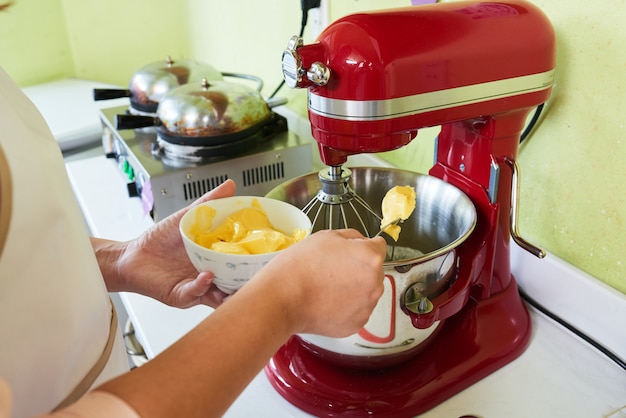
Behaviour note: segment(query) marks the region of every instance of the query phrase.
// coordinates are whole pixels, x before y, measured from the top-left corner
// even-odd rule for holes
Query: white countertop
[[[129,105],[129,98],[124,98],[101,101],[93,101],[93,90],[97,88],[118,88],[120,87],[100,82],[71,78],[64,78],[37,85],[26,87],[22,90],[36,106],[46,121],[59,146],[64,153],[70,151],[94,144],[101,143],[102,133],[102,124],[99,117],[98,110],[104,107]]]
[[[626,417],[626,372],[590,345],[531,307],[533,330],[530,346],[521,357],[424,414],[425,418],[456,417],[470,414],[482,417],[570,417]],[[521,288],[539,302],[595,338],[622,358],[626,358],[626,297],[549,254],[541,261],[514,246],[512,253],[512,267]],[[154,223],[144,214],[138,198],[128,198],[122,177],[112,161],[101,156],[67,163],[68,173],[89,227],[95,236],[120,240],[132,239]],[[126,293],[121,295],[138,338],[150,359],[161,352],[212,312],[211,308],[199,307],[183,310],[172,308],[144,296]],[[310,416],[292,405],[275,392],[262,371],[227,412],[226,417],[305,417]]]

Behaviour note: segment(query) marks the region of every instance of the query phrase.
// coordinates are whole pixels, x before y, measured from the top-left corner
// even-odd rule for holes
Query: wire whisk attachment
[[[321,184],[321,190],[302,209],[312,221],[312,230],[353,228],[359,230],[364,236],[372,237],[371,231],[378,231],[378,227],[382,218],[373,210],[367,202],[355,193],[349,184],[352,174],[350,169],[339,166],[329,166],[318,173]]]

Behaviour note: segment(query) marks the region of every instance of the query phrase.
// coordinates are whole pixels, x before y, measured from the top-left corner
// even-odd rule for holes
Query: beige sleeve
[[[112,417],[121,418],[140,418],[138,413],[120,398],[109,393],[101,391],[94,391],[88,393],[75,403],[62,410],[49,415],[44,415],[37,418],[108,418]]]

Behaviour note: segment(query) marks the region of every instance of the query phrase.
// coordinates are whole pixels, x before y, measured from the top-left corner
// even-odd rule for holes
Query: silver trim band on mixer
[[[498,99],[545,90],[552,86],[555,75],[555,69],[546,72],[472,85],[384,100],[349,100],[333,99],[317,95],[309,90],[308,97],[309,110],[314,113],[336,119],[352,121],[370,121],[390,119],[403,116],[407,116]]]

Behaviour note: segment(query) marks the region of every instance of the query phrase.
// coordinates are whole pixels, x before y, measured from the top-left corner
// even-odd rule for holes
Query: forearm
[[[99,390],[110,392],[125,401],[143,417],[157,418],[174,416],[195,417],[221,416],[279,348],[293,334],[310,333],[336,337],[343,337],[353,334],[363,327],[383,292],[383,262],[386,251],[384,238],[366,239],[355,230],[321,231],[298,243],[278,255],[270,262],[250,281],[193,330],[158,356],[142,366],[101,386]],[[157,258],[152,258],[152,263],[142,263],[141,271],[148,270]],[[131,248],[126,248],[120,257],[135,253]],[[131,241],[125,247],[136,245]]]
[[[100,390],[108,391],[125,400],[143,416],[152,418],[178,416],[193,417],[221,416],[237,396],[262,369],[269,359],[295,330],[289,319],[289,313],[284,311],[280,286],[274,284],[259,286],[264,277],[257,277],[212,314],[210,320],[206,320],[167,350],[141,367],[102,386]]]
[[[117,397],[105,392],[99,391],[93,391],[84,396],[75,403],[60,411],[36,417],[38,418],[108,418],[112,417],[119,418],[141,418],[128,404]]]
[[[125,244],[121,242],[92,237],[90,237],[91,243],[98,262],[99,267],[104,279],[108,291],[113,292],[125,291],[128,290],[125,282],[120,274],[118,261],[123,253]]]

